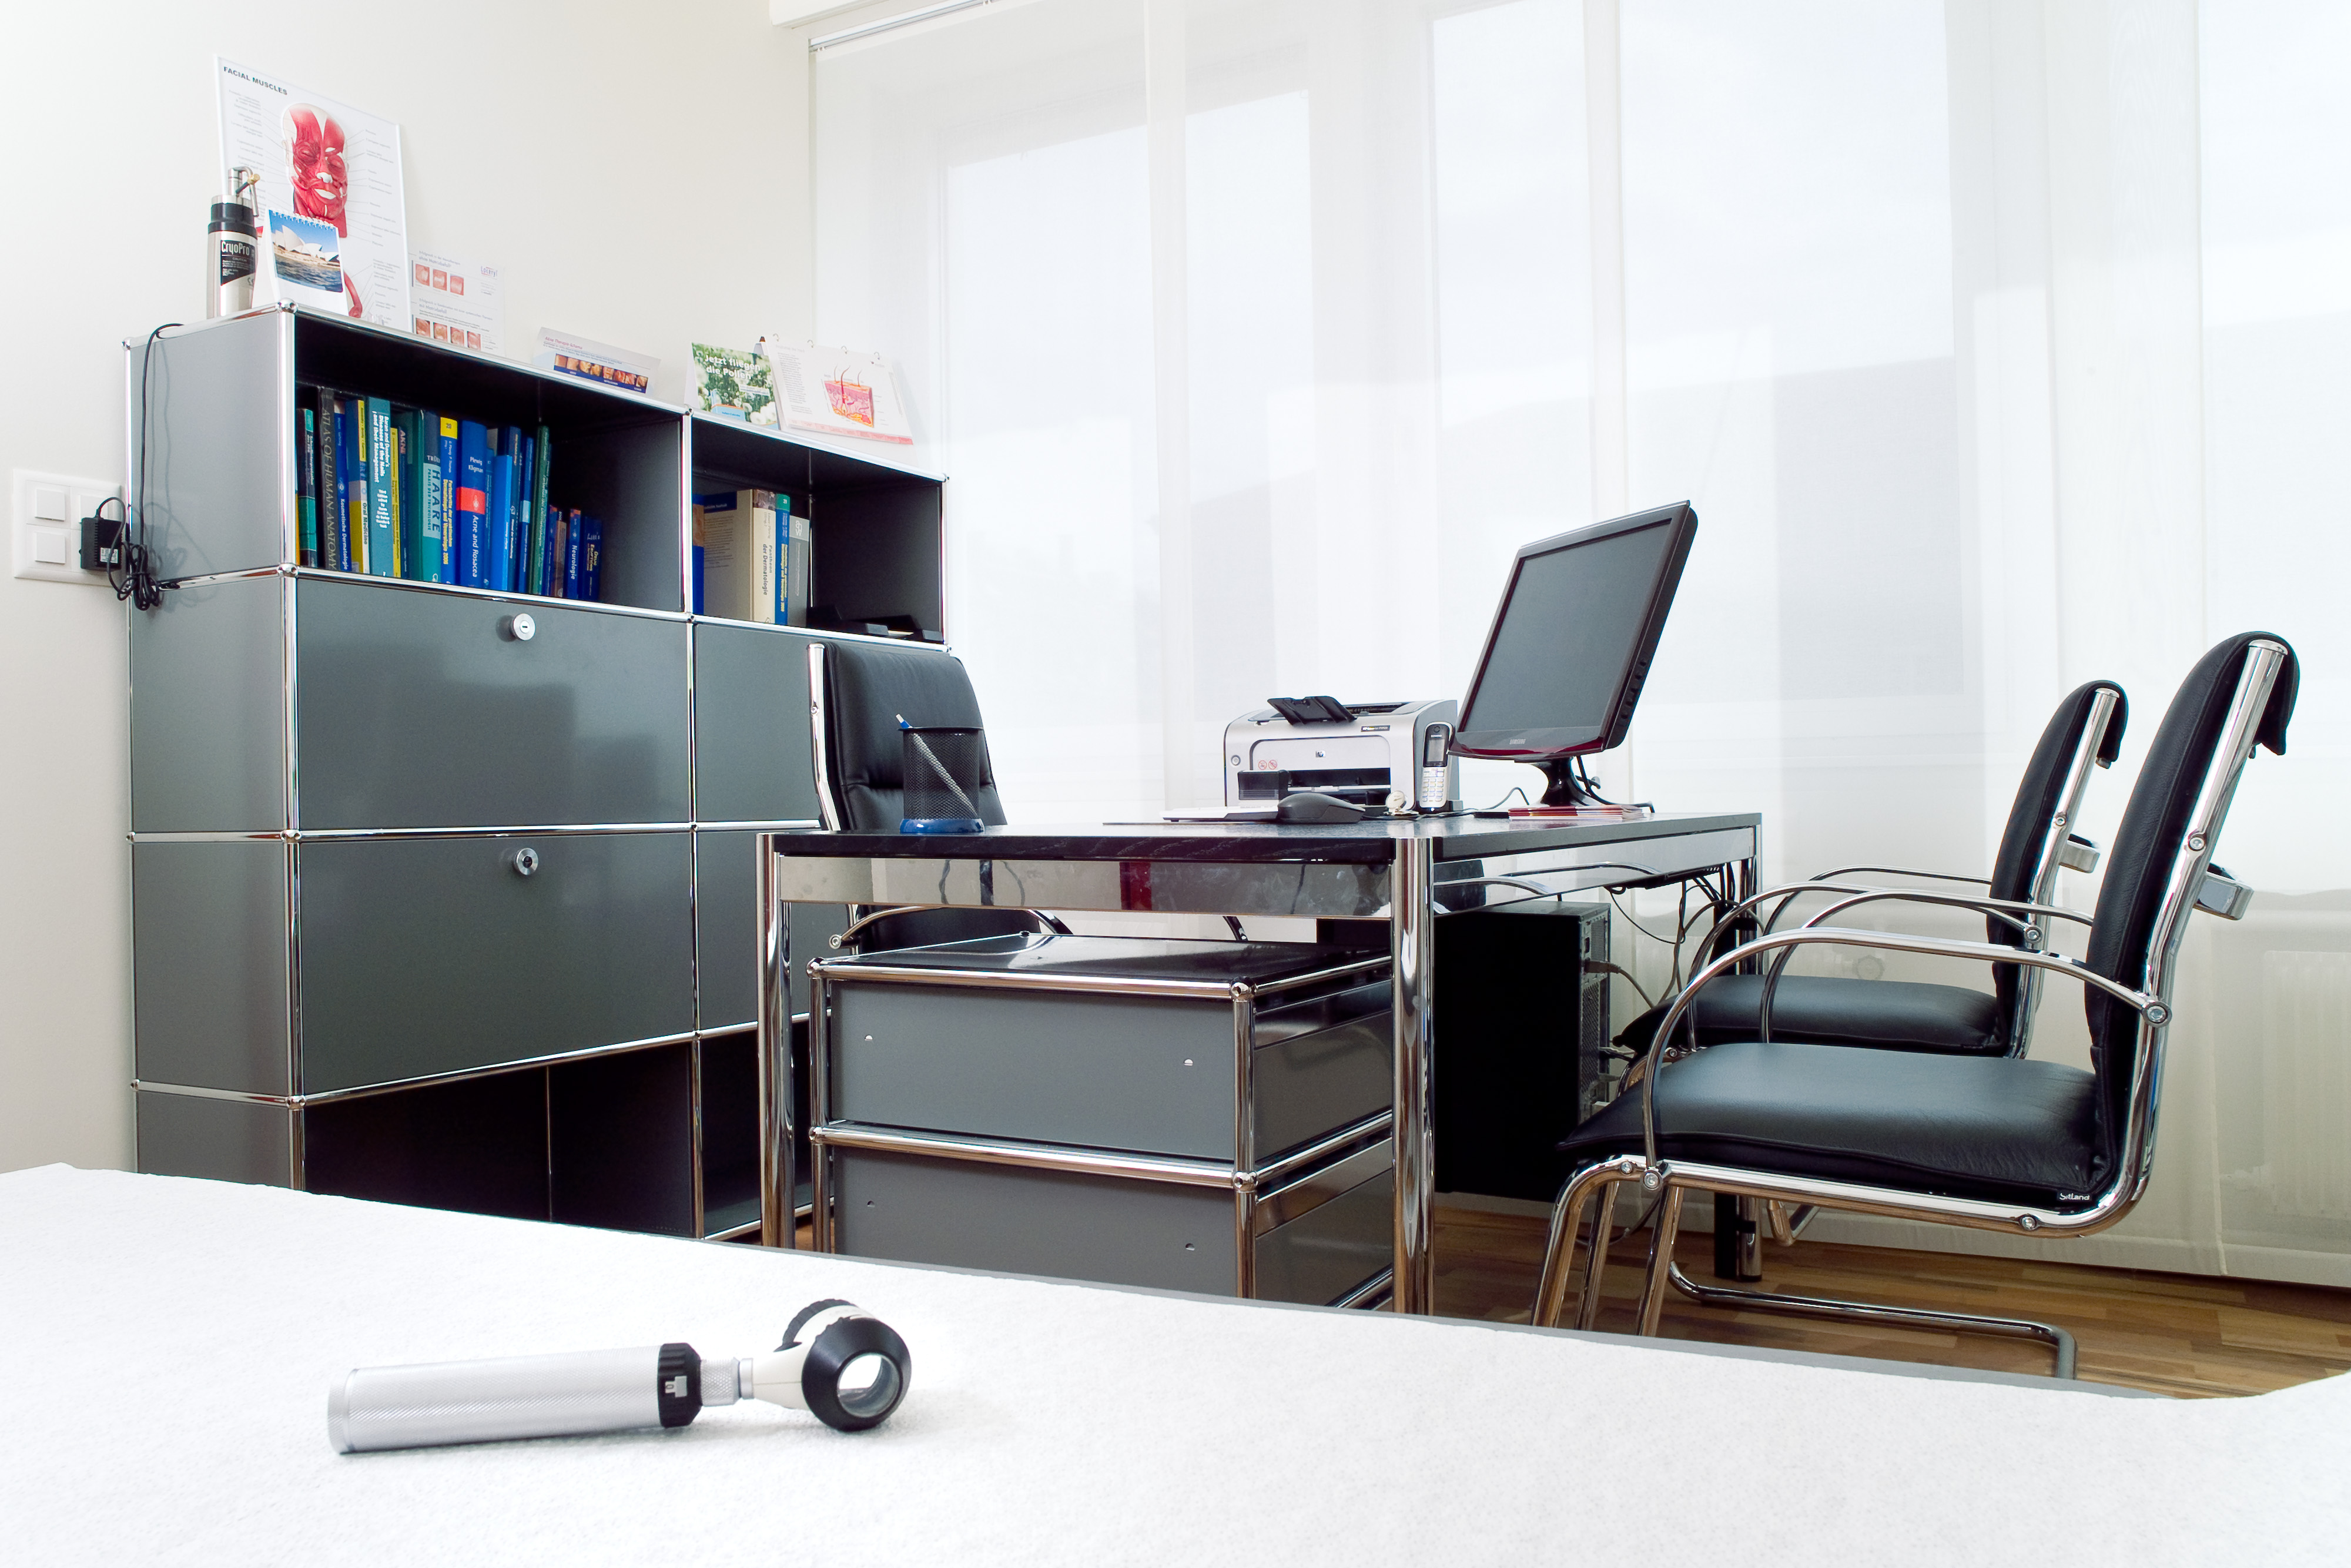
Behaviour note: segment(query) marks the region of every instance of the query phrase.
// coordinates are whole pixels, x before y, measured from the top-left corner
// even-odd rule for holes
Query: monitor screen
[[[1534,758],[1606,749],[1624,740],[1697,526],[1695,514],[1683,503],[1531,543],[1520,550],[1459,719],[1454,748],[1468,755]]]

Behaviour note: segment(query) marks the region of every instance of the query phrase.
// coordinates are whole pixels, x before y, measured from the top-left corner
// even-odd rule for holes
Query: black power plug
[[[94,572],[112,572],[123,566],[126,525],[124,520],[94,514],[80,519],[80,570]]]

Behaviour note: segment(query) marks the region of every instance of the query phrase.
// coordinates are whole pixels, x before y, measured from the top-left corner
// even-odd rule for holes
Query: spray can
[[[257,228],[252,193],[258,179],[254,170],[241,166],[232,170],[228,198],[212,204],[206,241],[206,317],[224,317],[252,308],[257,257]]]

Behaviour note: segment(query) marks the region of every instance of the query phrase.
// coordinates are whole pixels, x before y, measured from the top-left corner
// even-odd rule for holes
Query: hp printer
[[[1270,805],[1286,793],[1312,789],[1378,810],[1398,795],[1405,806],[1441,811],[1458,796],[1458,770],[1448,753],[1458,709],[1454,699],[1353,704],[1321,697],[1269,699],[1269,706],[1234,719],[1225,730],[1224,797],[1227,807]]]

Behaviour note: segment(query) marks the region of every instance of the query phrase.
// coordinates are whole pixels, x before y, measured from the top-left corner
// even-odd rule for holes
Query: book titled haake
[[[702,555],[704,613],[768,624],[787,624],[788,591],[784,572],[790,497],[768,490],[748,489],[695,497],[695,541]]]

